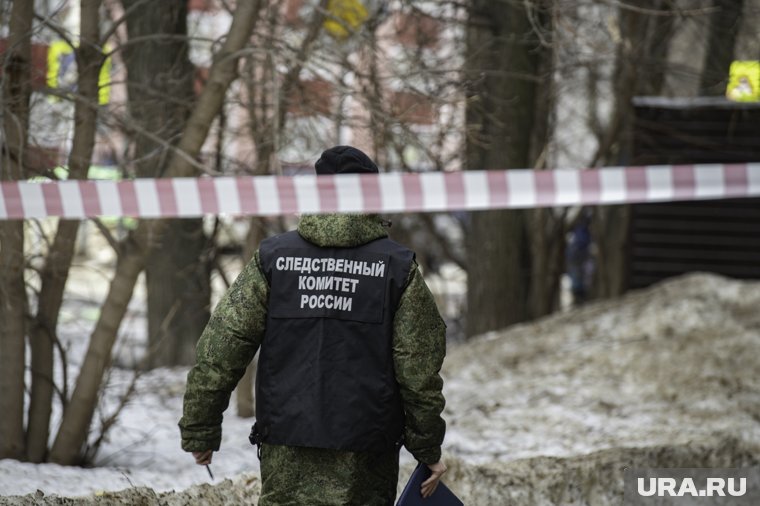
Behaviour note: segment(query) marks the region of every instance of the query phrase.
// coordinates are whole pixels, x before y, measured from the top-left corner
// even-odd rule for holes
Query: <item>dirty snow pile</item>
[[[745,467],[758,465],[760,443],[760,283],[734,281],[712,275],[696,274],[678,278],[615,300],[598,303],[491,334],[450,349],[444,368],[448,429],[444,455],[451,468],[445,480],[468,504],[621,504],[623,467]],[[184,370],[165,370],[148,373],[138,385],[140,394],[126,412],[107,447],[109,454],[97,469],[70,469],[0,460],[0,495],[45,492],[37,503],[58,504],[50,494],[85,495],[95,490],[133,489],[81,499],[81,504],[247,504],[258,495],[257,459],[244,440],[249,421],[226,414],[224,447],[211,465],[218,477],[234,477],[216,486],[187,486],[210,481],[178,448],[176,422],[179,415]],[[411,466],[408,456],[404,456],[401,482]],[[0,503],[23,504],[23,499],[0,498]]]
[[[570,456],[607,448],[686,443],[720,432],[760,444],[760,284],[732,281],[712,275],[701,274],[684,277],[610,301],[596,304],[488,336],[451,353],[445,365],[448,407],[445,415],[449,424],[448,448],[452,453],[472,462],[510,460],[541,455]]]

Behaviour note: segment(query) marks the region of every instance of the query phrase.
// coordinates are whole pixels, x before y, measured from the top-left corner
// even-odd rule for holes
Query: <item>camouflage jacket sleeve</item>
[[[443,381],[439,373],[446,352],[445,325],[439,313],[434,300],[415,263],[406,289],[400,301],[394,320],[393,352],[396,378],[399,384],[405,412],[404,444],[417,460],[427,464],[435,463],[441,458],[441,446],[445,432],[445,422],[441,415],[445,402],[442,392]]]
[[[179,423],[182,440],[182,448],[186,451],[218,450],[221,442],[222,413],[227,408],[231,393],[244,373],[262,341],[266,323],[266,311],[269,288],[260,266],[259,256],[257,252],[219,302],[198,342],[196,350],[196,365],[189,371],[183,406],[183,415]]]

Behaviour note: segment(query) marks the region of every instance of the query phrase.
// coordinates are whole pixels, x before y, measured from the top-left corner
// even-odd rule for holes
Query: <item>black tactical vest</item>
[[[404,421],[403,408],[394,373],[392,348],[393,318],[408,277],[414,256],[413,252],[386,238],[351,248],[321,248],[307,241],[294,231],[265,240],[259,248],[261,264],[270,287],[266,333],[261,346],[256,383],[256,428],[263,443],[356,451],[389,451],[400,440]]]

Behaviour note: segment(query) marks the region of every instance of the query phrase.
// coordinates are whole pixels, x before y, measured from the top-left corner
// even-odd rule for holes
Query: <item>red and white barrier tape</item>
[[[760,163],[621,167],[579,170],[527,170],[412,173],[386,173],[378,175],[222,177],[143,179],[120,181],[0,182],[0,220],[50,217],[81,218],[100,216],[167,217],[193,217],[208,214],[253,215],[263,216],[295,213],[447,211],[633,203],[760,196]]]

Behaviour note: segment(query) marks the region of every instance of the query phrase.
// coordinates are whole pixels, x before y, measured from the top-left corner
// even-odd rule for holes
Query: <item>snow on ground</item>
[[[488,336],[452,353],[445,364],[449,430],[447,443],[451,452],[473,462],[544,456],[570,456],[612,447],[686,443],[719,432],[760,443],[760,312],[760,284],[731,281],[713,275],[692,275],[610,302],[601,303]]]
[[[109,433],[109,438],[98,455],[94,469],[73,468],[49,464],[39,465],[25,464],[8,460],[0,460],[0,489],[3,495],[19,495],[41,490],[47,494],[78,495],[107,490],[118,490],[135,486],[146,486],[159,491],[184,489],[194,484],[210,482],[206,469],[195,464],[191,456],[181,450],[177,425],[182,410],[182,397],[187,369],[157,369],[142,376],[138,382],[137,393],[122,413],[117,424]],[[255,452],[247,439],[252,421],[234,416],[228,412],[224,418],[222,450],[215,454],[211,468],[217,482],[222,478],[259,470]],[[111,380],[113,390],[123,391],[131,378],[131,373],[119,372]]]
[[[652,467],[665,462],[652,460],[638,448],[663,447],[656,458],[697,463],[699,454],[719,455],[723,462],[742,462],[736,448],[760,448],[760,310],[760,283],[740,282],[698,273],[614,300],[591,305],[483,337],[465,345],[451,346],[444,368],[448,428],[445,451],[453,466],[450,480],[466,491],[475,490],[464,478],[494,480],[494,469],[510,477],[529,462],[532,476],[537,462],[551,470],[557,461],[546,457],[574,458],[585,471],[593,473],[595,451],[606,464],[631,454]],[[187,368],[154,370],[139,377],[136,396],[124,410],[92,469],[27,464],[0,459],[0,495],[29,494],[38,490],[68,496],[143,486],[159,491],[184,489],[193,484],[212,482],[204,470],[179,448],[178,422]],[[225,415],[223,444],[211,467],[216,480],[258,470],[258,461],[246,438],[252,421],[234,416],[234,406]],[[113,396],[124,390],[133,374],[124,368],[114,370],[104,404],[113,406]],[[82,320],[73,314],[65,333],[74,354],[84,332],[73,324]],[[133,318],[123,331],[134,342],[140,343],[140,308],[134,308]],[[567,469],[544,474],[558,476]],[[701,465],[713,465],[710,460],[700,460]]]

